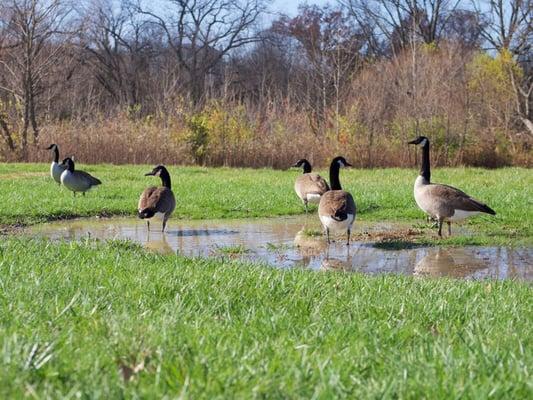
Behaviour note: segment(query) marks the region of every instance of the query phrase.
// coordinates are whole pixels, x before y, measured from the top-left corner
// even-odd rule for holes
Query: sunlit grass
[[[225,259],[189,259],[151,254],[130,242],[96,242],[62,243],[12,238],[0,242],[0,358],[3,367],[0,376],[0,398],[191,398],[495,398],[529,398],[531,391],[533,292],[528,284],[509,281],[468,282],[443,279],[419,279],[392,275],[375,277],[353,274],[293,270],[289,272]]]

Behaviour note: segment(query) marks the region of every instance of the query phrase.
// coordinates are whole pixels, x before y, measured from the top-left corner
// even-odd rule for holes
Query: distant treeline
[[[150,163],[193,163],[209,165],[286,167],[303,156],[322,166],[338,152],[346,155],[351,163],[364,167],[413,165],[415,158],[405,143],[420,133],[432,138],[434,163],[445,165],[476,165],[480,166],[533,165],[533,0],[341,0],[328,6],[301,6],[296,17],[274,16],[267,0],[80,0],[3,0],[0,4],[0,160],[44,160],[50,156],[39,148],[56,141],[64,154],[75,154],[79,162]]]

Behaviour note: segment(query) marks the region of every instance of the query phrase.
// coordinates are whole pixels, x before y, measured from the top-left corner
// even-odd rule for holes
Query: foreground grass
[[[0,208],[0,225],[31,224],[48,220],[86,216],[134,215],[139,195],[146,186],[159,184],[159,179],[143,176],[153,166],[114,166],[110,165],[78,166],[100,177],[105,184],[86,196],[74,199],[71,193],[54,183],[48,175],[48,164],[0,164],[0,200],[4,206]],[[301,214],[304,210],[293,190],[293,182],[299,171],[295,170],[285,171],[218,168],[170,167],[178,205],[172,218],[190,218],[194,219],[259,217]],[[520,168],[490,170],[467,168],[436,168],[432,176],[435,181],[451,184],[488,203],[499,214],[495,217],[480,216],[466,222],[475,235],[467,237],[457,235],[443,242],[450,244],[496,244],[529,245],[533,243],[533,178],[531,170]],[[341,179],[345,188],[352,192],[358,206],[358,219],[370,221],[406,221],[419,224],[424,216],[413,200],[412,187],[417,171],[402,169],[377,169],[373,170],[342,170]],[[435,238],[426,238],[425,242],[433,242]],[[319,171],[326,176],[326,171]]]
[[[0,242],[0,361],[0,398],[20,398],[28,396],[40,398],[80,397],[85,398],[160,397],[177,398],[312,398],[530,398],[532,391],[530,369],[533,362],[531,321],[533,306],[532,287],[516,282],[472,282],[420,279],[397,276],[366,277],[358,274],[289,272],[226,261],[186,259],[153,255],[128,242],[92,243],[60,243],[12,238]]]

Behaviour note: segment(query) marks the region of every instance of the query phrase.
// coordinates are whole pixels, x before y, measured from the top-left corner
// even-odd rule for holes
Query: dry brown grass
[[[376,137],[372,144],[364,137],[355,135],[349,140],[338,140],[332,135],[317,137],[304,126],[299,126],[298,118],[284,121],[278,118],[274,124],[258,125],[252,136],[240,140],[209,142],[201,164],[213,166],[286,168],[300,158],[306,157],[316,166],[326,166],[331,158],[339,154],[346,155],[356,167],[392,167],[413,166],[417,159],[416,149],[406,145],[409,134],[402,138]],[[122,117],[107,120],[101,119],[91,123],[68,123],[47,125],[44,129],[38,145],[33,145],[28,152],[27,161],[35,162],[50,161],[50,152],[41,149],[50,143],[58,143],[62,157],[73,155],[83,163],[146,164],[195,164],[195,159],[189,141],[190,129],[180,120],[159,122],[135,121]],[[519,144],[507,143],[503,145],[488,141],[473,142],[465,148],[465,152],[451,152],[441,145],[435,144],[432,149],[432,158],[434,165],[466,165],[492,167],[515,165],[531,167],[533,163],[531,144],[526,138]],[[18,155],[3,153],[3,161],[14,161]]]
[[[0,152],[0,160],[48,161],[51,154],[39,149],[52,142],[59,143],[62,156],[73,155],[83,163],[135,163],[198,164],[214,166],[286,168],[300,158],[308,158],[314,165],[325,166],[335,155],[344,154],[356,167],[391,167],[412,166],[417,162],[416,150],[405,143],[420,134],[430,137],[432,144],[432,162],[436,165],[464,165],[494,167],[511,165],[533,167],[533,138],[516,119],[513,97],[508,94],[510,84],[502,77],[499,82],[490,74],[478,70],[498,67],[497,61],[480,57],[478,52],[466,52],[454,45],[443,45],[437,49],[430,46],[417,49],[415,75],[413,76],[412,54],[408,52],[392,60],[378,61],[365,67],[354,79],[347,94],[342,98],[338,116],[331,104],[320,121],[316,121],[316,113],[295,101],[291,95],[286,98],[265,98],[252,102],[212,98],[200,110],[182,100],[174,99],[157,111],[132,113],[120,109],[82,113],[62,122],[54,122],[52,117],[42,123],[40,146],[33,145],[25,155]],[[11,129],[18,129],[14,121]]]

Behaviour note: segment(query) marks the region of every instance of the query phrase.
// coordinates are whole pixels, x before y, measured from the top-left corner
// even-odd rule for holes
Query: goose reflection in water
[[[471,276],[480,271],[488,269],[488,265],[483,260],[475,258],[472,254],[458,248],[447,249],[439,248],[433,249],[415,265],[413,275],[423,277],[444,277],[463,278]]]
[[[344,272],[353,271],[352,256],[349,248],[347,245],[346,250],[346,255],[342,258],[338,256],[334,258],[329,256],[329,250],[330,249],[326,250],[325,256],[320,265],[320,270],[329,271],[342,271]]]
[[[297,264],[306,268],[311,265],[313,258],[320,257],[323,255],[327,247],[326,243],[322,239],[321,235],[319,236],[313,235],[305,225],[296,234],[293,242],[297,250],[297,254],[301,257],[301,261]]]
[[[156,234],[155,235],[148,231],[144,245],[145,248],[156,253],[164,255],[169,255],[174,253],[174,251],[167,241],[166,235]]]

